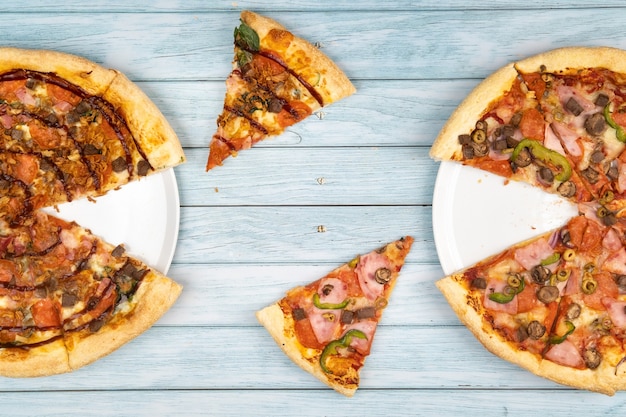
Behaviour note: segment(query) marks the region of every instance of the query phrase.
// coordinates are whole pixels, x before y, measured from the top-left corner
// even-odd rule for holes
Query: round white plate
[[[175,251],[179,231],[180,209],[178,189],[174,169],[169,169],[127,184],[122,187],[92,201],[85,199],[59,205],[57,211],[53,208],[44,209],[48,213],[69,221],[74,221],[83,227],[90,229],[93,233],[113,245],[124,244],[128,253],[166,275]]]
[[[437,251],[444,273],[449,274],[471,265],[489,256],[494,255],[512,245],[563,225],[573,216],[577,214],[577,207],[561,198],[524,183],[509,181],[502,177],[474,168],[451,162],[441,162],[434,189],[432,214],[434,238]]]

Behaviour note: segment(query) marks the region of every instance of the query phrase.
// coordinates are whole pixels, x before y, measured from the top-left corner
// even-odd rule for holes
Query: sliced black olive
[[[594,102],[595,105],[601,107],[605,107],[609,102],[609,98],[606,94],[602,93],[600,93]]]
[[[583,111],[584,110],[582,106],[572,97],[570,97],[570,99],[566,102],[565,107],[566,109],[576,116],[580,115]]]
[[[474,149],[470,143],[462,145],[462,149],[463,157],[466,160],[473,159],[475,155],[474,150]]]
[[[599,174],[594,168],[590,167],[589,167],[582,171],[581,170],[581,174],[589,183],[594,184],[599,180]]]
[[[626,291],[626,275],[620,275],[616,277],[616,282],[618,286],[621,291]]]
[[[550,270],[546,268],[547,267],[541,265],[537,265],[531,269],[531,276],[534,282],[540,284],[544,283],[549,277],[550,273]]]
[[[458,136],[458,138],[459,144],[463,145],[470,144],[471,142],[471,138],[469,134],[462,134]]]
[[[371,306],[369,307],[365,307],[360,309],[356,311],[356,316],[358,320],[368,319],[371,318],[375,317],[376,311],[375,307]]]
[[[576,185],[571,181],[567,181],[562,183],[557,187],[557,191],[564,197],[568,198],[573,196],[576,192]]]
[[[32,78],[28,78],[26,81],[25,86],[29,89],[33,89],[37,86],[37,82],[36,80]]]
[[[340,318],[341,323],[346,324],[351,324],[354,320],[355,313],[353,311],[347,310],[342,310],[342,312]]]
[[[532,156],[529,150],[525,148],[518,153],[518,154],[516,158],[513,162],[517,167],[525,167],[531,164],[532,160]]]
[[[579,317],[581,312],[581,307],[578,303],[573,303],[568,306],[566,314],[566,317],[571,320]]]
[[[537,321],[531,321],[528,326],[527,330],[529,337],[535,340],[539,339],[544,335],[546,331],[546,327]]]
[[[375,273],[375,279],[379,284],[383,284],[383,285],[389,282],[391,278],[391,271],[387,268],[382,267],[382,268],[377,269]]]
[[[485,278],[479,277],[477,277],[471,281],[471,286],[472,288],[481,289],[485,289],[487,285]]]
[[[139,176],[143,176],[147,175],[151,167],[148,161],[142,159],[138,162],[137,167],[137,172]]]
[[[586,118],[584,125],[585,129],[590,135],[597,136],[601,135],[605,131],[607,126],[605,118],[602,113],[596,113]]]
[[[334,288],[334,286],[330,284],[325,284],[321,291],[323,295],[327,296],[331,293]]]
[[[586,366],[590,369],[595,369],[601,364],[602,358],[599,352],[594,348],[588,348],[583,351],[583,357]]]
[[[557,299],[559,295],[559,290],[556,286],[548,285],[540,288],[536,295],[538,299],[545,304],[549,304]]]
[[[539,170],[539,176],[541,180],[542,181],[549,184],[553,182],[554,178],[554,174],[550,168],[546,167],[541,167]]]

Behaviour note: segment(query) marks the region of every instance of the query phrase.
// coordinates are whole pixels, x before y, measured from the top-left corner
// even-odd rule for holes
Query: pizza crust
[[[101,95],[108,87],[117,75],[116,71],[105,68],[93,62],[81,57],[57,51],[13,48],[3,46],[0,50],[0,73],[8,72],[12,70],[21,69],[43,72],[51,72],[78,86],[91,95]]]
[[[272,19],[262,16],[250,11],[242,11],[241,20],[257,32],[260,39],[261,49],[266,48],[276,54],[288,65],[289,69],[295,72],[317,91],[323,97],[323,105],[327,105],[353,94],[356,90],[352,83],[340,68],[329,58],[316,47],[304,39],[294,35],[277,22]]]
[[[282,310],[279,304],[275,303],[255,313],[258,321],[265,327],[278,345],[292,361],[304,370],[312,374],[318,379],[340,393],[349,397],[353,396],[358,387],[354,384],[348,385],[341,384],[337,381],[330,379],[327,374],[323,372],[317,361],[317,355],[312,359],[308,359],[303,356],[302,350],[307,350],[297,340],[293,331],[287,330],[294,328],[293,322],[288,323]]]
[[[122,313],[114,314],[111,320],[95,333],[91,333],[88,329],[82,331],[65,333],[65,342],[69,357],[69,366],[73,370],[91,363],[109,354],[150,328],[174,303],[182,291],[182,286],[155,271],[151,270],[143,279],[136,294],[133,298],[134,308],[127,314]]]
[[[461,103],[452,114],[433,143],[430,152],[431,158],[438,160],[460,159],[462,148],[458,140],[459,134],[468,134],[475,126],[476,121],[482,117],[485,110],[491,102],[510,90],[518,74],[512,63],[501,68],[481,82]]]
[[[152,167],[157,171],[172,167],[181,163],[185,162],[185,155],[176,134],[158,108],[138,86],[131,81],[122,73],[115,71],[116,76],[102,97],[112,104],[124,118],[134,138],[145,153]]]
[[[463,278],[463,273],[457,273],[435,282],[437,286],[461,321],[483,345],[487,350],[503,359],[519,366],[537,375],[564,385],[612,395],[615,393],[615,383],[608,382],[607,375],[613,370],[593,370],[587,369],[581,370],[557,364],[548,360],[542,360],[532,353],[516,349],[514,345],[503,339],[484,322],[481,314],[474,309],[482,309],[480,302],[472,303],[477,307],[473,308],[468,301],[467,291],[460,282]]]
[[[611,69],[609,70],[621,73],[626,73],[626,51],[620,49],[607,47],[567,47],[553,50],[532,56],[515,63],[515,68],[521,72],[527,73],[540,71],[542,66],[546,67],[544,71],[557,73],[564,72],[571,68],[589,68],[593,67]]]
[[[0,350],[0,375],[16,378],[39,377],[70,372],[72,370],[69,364],[67,352],[62,338],[38,347],[26,349],[4,349]]]

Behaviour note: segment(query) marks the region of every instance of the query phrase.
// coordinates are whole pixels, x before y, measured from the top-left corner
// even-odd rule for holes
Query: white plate
[[[453,162],[444,162],[440,165],[434,189],[432,218],[435,243],[442,268],[448,274],[469,266],[480,260],[504,250],[511,245],[525,240],[563,225],[568,219],[577,214],[577,207],[557,196],[548,193],[524,183],[507,181],[502,177]]]
[[[160,173],[154,174],[125,185],[118,190],[112,191],[94,201],[83,199],[59,205],[58,212],[51,208],[44,209],[48,213],[67,220],[75,221],[80,225],[89,229],[95,234],[113,245],[124,244],[127,252],[163,274],[167,273],[175,251],[179,229],[180,210],[178,189],[174,169],[169,169]]]

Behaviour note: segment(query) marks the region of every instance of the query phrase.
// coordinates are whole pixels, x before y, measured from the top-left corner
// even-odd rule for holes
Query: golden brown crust
[[[462,282],[464,278],[463,273],[459,272],[437,281],[436,285],[445,297],[460,320],[474,335],[488,351],[539,376],[546,378],[555,382],[573,387],[594,391],[609,395],[613,395],[617,387],[615,381],[611,382],[608,378],[613,372],[612,368],[608,368],[604,365],[596,370],[585,369],[581,370],[556,364],[527,351],[518,349],[513,343],[505,340],[484,321],[481,301],[473,299]],[[625,382],[619,382],[623,386]],[[618,380],[613,377],[611,379]]]
[[[39,347],[24,349],[4,349],[0,350],[0,375],[17,378],[28,377],[37,377],[70,372],[71,369],[69,365],[67,352],[62,338],[55,341],[45,344]]]
[[[84,58],[61,52],[47,50],[23,49],[4,47],[0,49],[0,73],[8,72],[12,70],[21,69],[45,72],[52,72],[64,79],[80,87],[91,95],[101,95],[108,87],[116,76],[116,72],[101,66]]]
[[[277,22],[270,18],[262,16],[250,11],[242,11],[241,16],[242,21],[256,31],[260,39],[261,49],[266,48],[277,54],[287,64],[290,69],[296,73],[317,91],[323,97],[324,105],[327,105],[353,94],[356,90],[352,83],[340,68],[329,58],[316,47],[304,39],[294,35]]]
[[[303,347],[298,341],[292,329],[294,328],[293,319],[286,317],[281,308],[278,302],[257,312],[256,315],[257,319],[267,330],[286,355],[296,364],[304,370],[310,373],[321,381],[337,391],[349,397],[353,396],[358,387],[356,384],[347,385],[343,384],[339,381],[329,378],[328,374],[324,373],[317,362],[318,353],[312,353],[313,359],[307,359],[303,353],[307,348]]]
[[[128,79],[124,74],[115,71],[116,76],[102,97],[113,105],[124,117],[135,139],[144,151],[152,167],[157,171],[172,167],[185,161],[185,156],[177,136],[166,119],[157,107],[139,87]]]
[[[509,64],[496,71],[475,87],[454,111],[435,140],[430,151],[431,158],[439,160],[460,160],[462,148],[458,140],[459,134],[466,134],[474,128],[476,121],[482,117],[485,110],[491,102],[500,97],[511,88],[517,76],[517,72],[513,64]]]
[[[73,370],[91,363],[112,352],[150,328],[174,303],[182,290],[181,286],[168,278],[152,270],[144,277],[132,302],[132,309],[128,312],[121,311],[114,314],[111,320],[95,333],[91,333],[87,330],[66,333],[65,341],[69,356],[69,365]]]
[[[558,73],[569,69],[590,68],[594,67],[599,68],[605,68],[620,73],[626,73],[626,51],[619,49],[607,47],[567,47],[552,50],[525,59],[515,63],[515,68],[523,73],[538,72],[543,66],[545,71]]]

